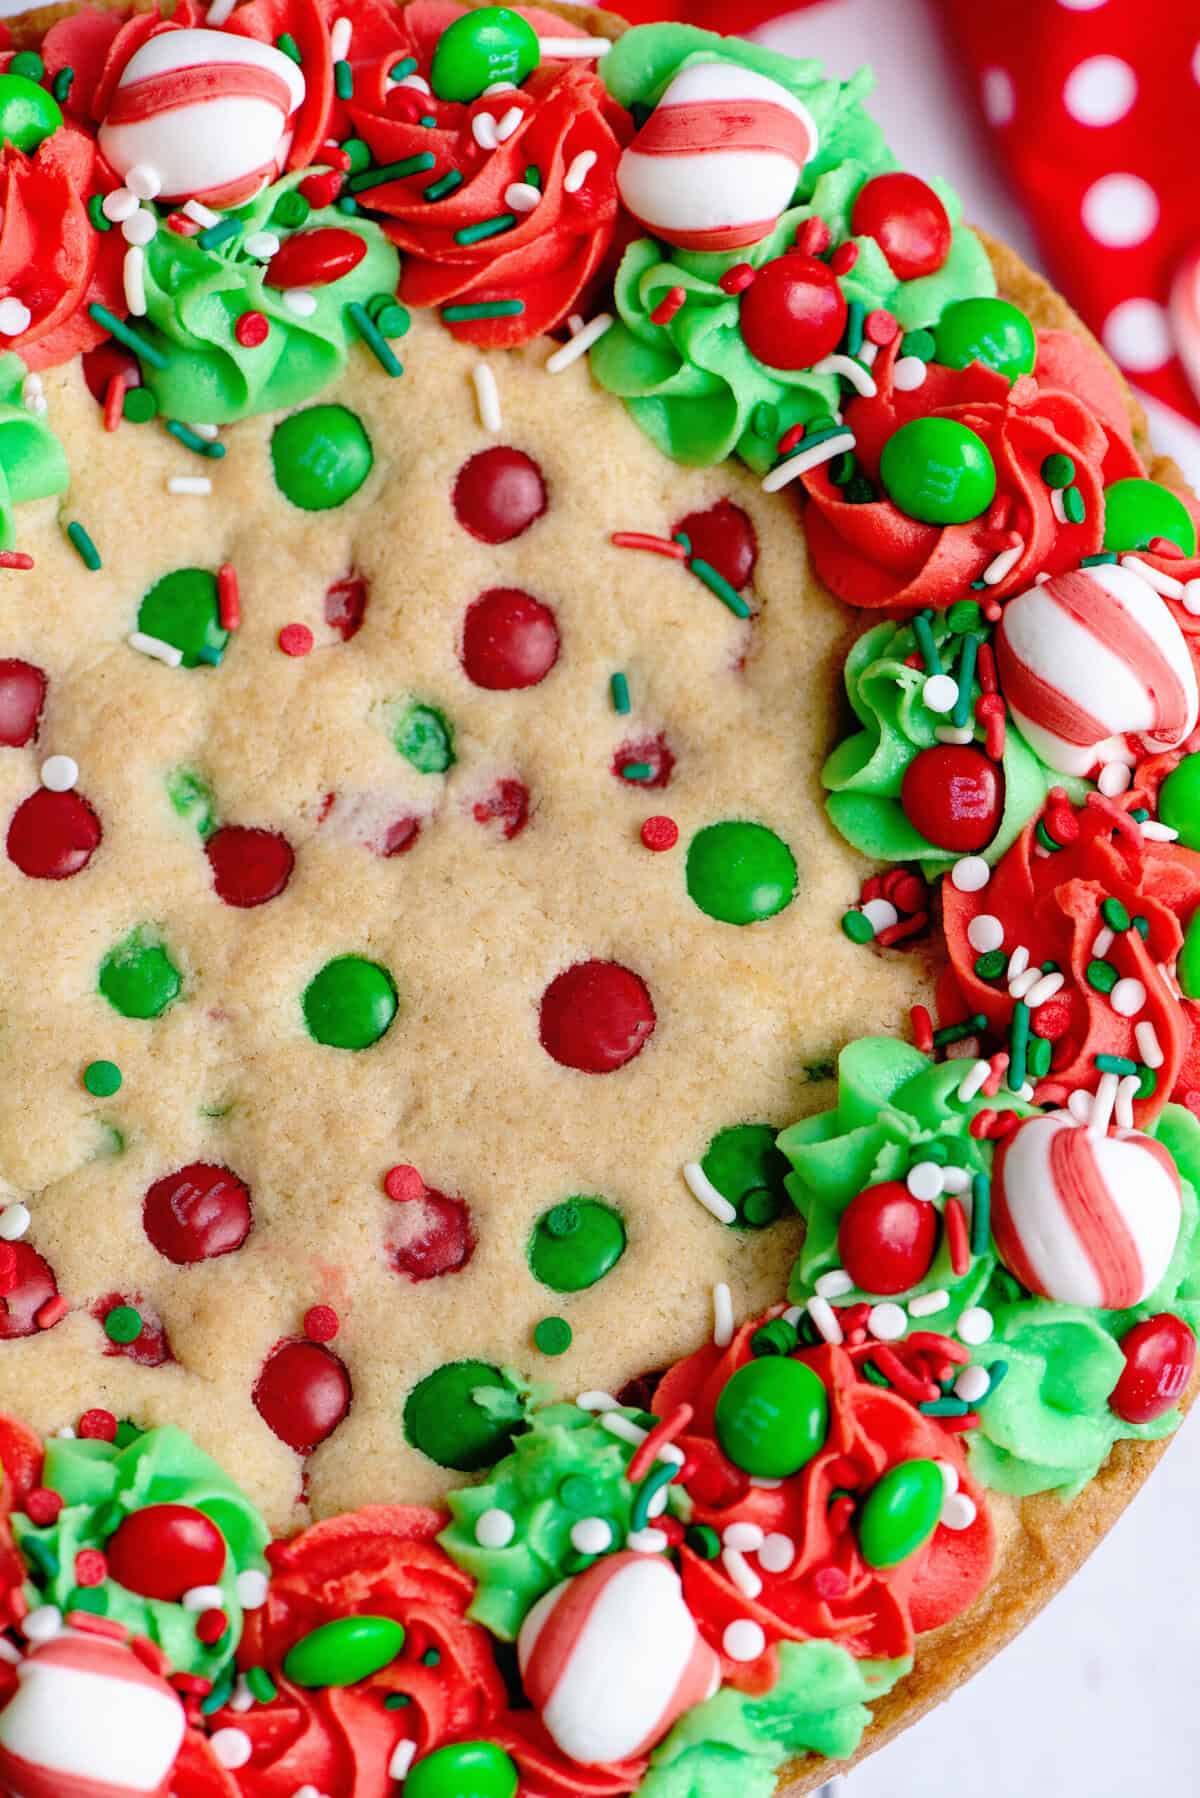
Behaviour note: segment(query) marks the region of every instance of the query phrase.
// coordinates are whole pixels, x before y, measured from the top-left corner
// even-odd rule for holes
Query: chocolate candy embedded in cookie
[[[524,452],[502,445],[476,453],[460,469],[453,488],[453,506],[459,524],[474,537],[489,544],[505,543],[524,533],[548,508],[546,485],[537,463]]]
[[[342,506],[360,489],[372,469],[374,457],[371,441],[357,416],[343,405],[326,404],[308,407],[282,420],[276,427],[271,440],[271,457],[276,482],[283,496],[299,508],[311,511],[326,510]]]
[[[539,1030],[541,1043],[551,1057],[565,1067],[591,1074],[614,1073],[638,1055],[654,1032],[656,1016],[649,992],[641,977],[614,961],[590,960],[575,964],[558,975],[546,989],[541,999]]]
[[[240,1178],[223,1165],[193,1162],[153,1183],[144,1197],[142,1219],[146,1236],[157,1251],[175,1264],[186,1265],[228,1254],[242,1247],[253,1225],[250,1191]]]
[[[575,1292],[591,1287],[611,1271],[626,1249],[626,1230],[619,1214],[599,1197],[574,1197],[554,1206],[539,1219],[529,1243],[529,1265],[536,1279],[556,1292]]]
[[[445,1364],[421,1380],[410,1393],[404,1407],[404,1431],[410,1444],[442,1467],[473,1473],[492,1465],[509,1451],[512,1427],[520,1414],[513,1404],[515,1396],[499,1369],[479,1360],[469,1359]],[[478,1401],[481,1395],[489,1401],[485,1404]]]
[[[308,1341],[294,1340],[277,1344],[265,1361],[253,1390],[253,1404],[274,1434],[302,1455],[308,1453],[328,1437],[348,1413],[353,1398],[349,1376],[341,1360],[329,1348]]]
[[[358,1051],[370,1047],[386,1033],[399,1009],[396,987],[389,972],[378,963],[350,953],[330,960],[313,978],[303,993],[302,1004],[305,1024],[312,1039],[327,1046]]]
[[[762,824],[740,820],[729,820],[705,827],[694,836],[687,852],[687,887],[690,897],[703,912],[719,921],[741,926],[763,921],[782,911],[794,897],[798,879],[794,856],[782,838]]]

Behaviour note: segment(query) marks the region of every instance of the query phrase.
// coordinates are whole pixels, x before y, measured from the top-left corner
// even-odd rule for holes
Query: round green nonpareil
[[[863,1558],[872,1566],[883,1569],[896,1566],[920,1549],[938,1526],[945,1497],[945,1486],[940,1468],[933,1460],[919,1459],[901,1463],[884,1474],[867,1496],[859,1518],[858,1531]]]
[[[809,1462],[823,1446],[828,1428],[828,1397],[821,1381],[809,1366],[791,1359],[772,1357],[753,1360],[734,1373],[721,1392],[715,1411],[716,1433],[726,1457],[753,1477],[788,1478]]]
[[[317,1628],[296,1642],[284,1659],[283,1671],[297,1685],[309,1688],[342,1687],[354,1684],[379,1671],[393,1660],[403,1647],[406,1631],[400,1623],[390,1618],[372,1615],[356,1615],[338,1619]]]

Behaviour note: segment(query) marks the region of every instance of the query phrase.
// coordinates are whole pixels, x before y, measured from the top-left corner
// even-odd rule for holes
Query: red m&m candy
[[[854,234],[875,239],[897,279],[905,281],[931,275],[943,267],[951,249],[952,233],[949,217],[939,195],[925,182],[912,174],[893,172],[874,177],[861,188],[853,208],[851,224]]]
[[[473,455],[459,471],[453,490],[453,507],[459,524],[474,537],[491,544],[507,542],[523,533],[546,511],[547,499],[546,486],[537,463],[525,453],[506,446],[496,446]]]
[[[549,1055],[560,1065],[590,1074],[614,1073],[639,1054],[654,1031],[656,1018],[649,991],[638,975],[613,961],[591,960],[577,963],[560,973],[545,990],[540,1004],[540,1040]]]
[[[746,289],[740,304],[740,327],[746,346],[758,360],[769,366],[786,369],[807,369],[835,350],[845,331],[848,308],[837,279],[827,264],[800,251],[792,251],[760,267],[753,285]]]
[[[279,1343],[266,1358],[252,1393],[253,1404],[274,1434],[298,1452],[306,1455],[327,1438],[349,1412],[352,1396],[350,1379],[343,1362],[331,1350],[319,1344],[299,1339]]]
[[[1126,1422],[1143,1425],[1160,1417],[1177,1405],[1189,1382],[1196,1362],[1196,1340],[1188,1326],[1172,1313],[1161,1313],[1133,1327],[1123,1338],[1120,1345],[1127,1364],[1109,1400],[1111,1409]]]
[[[890,1181],[865,1188],[853,1198],[840,1219],[837,1248],[843,1265],[861,1291],[882,1295],[895,1295],[916,1285],[926,1276],[933,1260],[938,1231],[938,1215],[933,1205],[914,1198],[902,1182]]]
[[[252,1228],[251,1196],[245,1184],[227,1168],[214,1164],[192,1163],[152,1184],[143,1202],[143,1228],[155,1250],[176,1264],[185,1265],[231,1253],[242,1245]]]
[[[288,884],[294,865],[294,853],[286,838],[280,834],[262,828],[222,826],[208,838],[204,848],[212,870],[215,892],[226,904],[239,908],[255,908],[279,895]]]
[[[1003,777],[996,765],[980,750],[970,745],[942,744],[921,751],[910,764],[902,781],[901,808],[914,828],[930,842],[956,855],[977,852],[988,845],[1000,824],[1003,802]]]
[[[367,243],[360,235],[335,227],[321,227],[297,232],[284,242],[268,264],[265,275],[266,284],[277,289],[308,288],[330,284],[350,273],[366,255]]]
[[[48,685],[45,673],[33,664],[16,658],[0,660],[0,746],[22,747],[35,739]]]
[[[30,879],[62,880],[80,873],[88,864],[103,836],[100,820],[91,805],[74,790],[56,791],[41,786],[19,805],[10,822],[6,842],[8,857]]]
[[[13,1251],[13,1263],[4,1284],[3,1308],[0,1312],[0,1342],[36,1334],[42,1326],[37,1319],[42,1308],[57,1296],[57,1283],[51,1267],[27,1242],[19,1241],[9,1246]]]
[[[514,588],[492,588],[469,605],[464,621],[461,661],[468,678],[480,688],[499,691],[526,688],[540,683],[554,666],[559,654],[559,636],[553,610],[529,594]]]
[[[501,777],[487,794],[472,804],[472,815],[477,822],[484,825],[499,823],[504,840],[512,840],[524,829],[529,819],[530,792],[522,781],[511,777]]]
[[[749,584],[754,572],[758,555],[758,541],[753,522],[742,508],[726,498],[706,510],[689,514],[674,525],[672,535],[685,535],[691,547],[691,555],[706,562],[738,591]]]
[[[176,1602],[192,1588],[211,1585],[220,1579],[226,1560],[226,1544],[217,1526],[202,1511],[186,1505],[166,1503],[149,1506],[129,1514],[105,1544],[109,1575],[127,1590],[152,1599]]]

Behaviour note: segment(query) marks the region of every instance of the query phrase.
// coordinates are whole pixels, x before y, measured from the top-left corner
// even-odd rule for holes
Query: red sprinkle
[[[85,1588],[99,1586],[106,1580],[108,1571],[106,1557],[99,1549],[86,1548],[77,1552],[74,1563],[74,1569],[76,1584]]]
[[[756,278],[756,270],[749,263],[740,263],[727,270],[720,278],[718,284],[725,293],[731,295],[739,294],[751,286]]]
[[[241,346],[251,348],[260,346],[268,338],[270,331],[270,324],[267,318],[258,311],[250,310],[239,316],[234,328],[234,334],[237,341]]]
[[[929,913],[921,909],[908,918],[900,919],[894,924],[877,933],[875,941],[878,946],[887,948],[920,933],[929,924]]]
[[[311,206],[318,209],[334,204],[344,182],[344,175],[339,171],[331,171],[323,174],[314,174],[307,177],[299,184],[298,190]]]
[[[44,1487],[36,1487],[28,1493],[24,1505],[25,1514],[39,1527],[47,1527],[55,1522],[64,1505],[64,1500],[59,1493]]]
[[[118,372],[111,377],[105,390],[104,407],[104,427],[107,432],[115,432],[122,420],[124,398],[128,385],[126,378],[122,373]]]
[[[814,1570],[810,1578],[811,1585],[816,1597],[826,1601],[835,1601],[844,1598],[849,1588],[849,1578],[843,1569],[831,1565]],[[846,1500],[853,1507],[852,1501]]]
[[[117,1429],[117,1417],[107,1409],[94,1408],[87,1411],[80,1416],[76,1427],[78,1438],[111,1442],[115,1440]]]
[[[35,559],[26,552],[4,551],[0,553],[0,568],[18,569],[25,570],[33,568]]]
[[[225,1612],[217,1607],[201,1613],[195,1625],[195,1633],[198,1640],[205,1646],[210,1646],[219,1641],[228,1627],[228,1619]]]
[[[329,1305],[319,1304],[309,1308],[304,1317],[303,1324],[304,1335],[310,1340],[321,1343],[332,1341],[336,1336],[340,1327],[340,1322],[337,1312]]]
[[[886,309],[875,309],[866,315],[863,327],[865,339],[882,347],[892,342],[899,332],[899,324],[895,317]]]
[[[968,1125],[968,1133],[974,1140],[986,1140],[992,1136],[999,1114],[992,1109],[984,1108],[975,1114],[971,1119]]]
[[[937,1355],[955,1365],[965,1365],[970,1359],[970,1351],[967,1346],[938,1332],[930,1331],[914,1331],[907,1337],[905,1346],[916,1353]]]
[[[855,1499],[848,1494],[842,1494],[830,1504],[828,1515],[828,1524],[833,1534],[840,1535],[848,1528],[857,1508]],[[828,1569],[824,1572],[841,1572],[837,1569]],[[842,1586],[838,1596],[845,1592],[845,1586]]]
[[[628,1465],[625,1475],[630,1482],[637,1483],[644,1477],[657,1457],[658,1451],[685,1431],[694,1414],[693,1406],[682,1402],[642,1441]]]
[[[974,1412],[968,1412],[967,1414],[955,1417],[944,1417],[937,1419],[942,1428],[951,1433],[960,1433],[980,1427],[981,1420],[979,1414]]]
[[[778,440],[777,451],[778,455],[787,455],[798,446],[805,436],[806,428],[803,423],[796,423]]]
[[[123,1643],[129,1640],[129,1632],[126,1626],[116,1620],[87,1611],[79,1610],[67,1613],[64,1620],[69,1627],[81,1632]]]
[[[288,656],[299,658],[307,656],[312,650],[314,643],[313,633],[309,627],[302,623],[294,622],[286,625],[279,631],[278,642],[279,648]]]
[[[168,215],[166,222],[168,228],[177,234],[189,238],[198,235],[203,226],[184,213],[177,210]]]
[[[144,1635],[133,1636],[130,1645],[131,1650],[137,1659],[152,1672],[164,1678],[170,1670],[170,1660],[161,1648]],[[197,1676],[182,1676],[186,1678]]]
[[[240,625],[240,592],[237,572],[231,563],[221,565],[217,575],[217,586],[219,621],[222,628],[228,631],[236,630]]]
[[[839,276],[850,272],[855,266],[858,260],[859,252],[857,244],[852,241],[847,241],[838,247],[829,259],[829,265],[832,271]]]
[[[384,1177],[384,1189],[388,1197],[395,1202],[411,1202],[423,1198],[426,1190],[425,1182],[417,1169],[410,1165],[401,1164],[392,1167]]]
[[[947,1200],[944,1217],[946,1236],[953,1274],[960,1278],[968,1272],[971,1262],[969,1235],[963,1206],[955,1196]]]
[[[1157,536],[1151,539],[1147,547],[1150,553],[1166,559],[1176,560],[1184,558],[1185,553],[1181,546],[1172,540],[1161,536]]]
[[[179,1693],[203,1699],[212,1689],[212,1682],[202,1676],[179,1672],[171,1676],[170,1683]]]
[[[977,655],[976,674],[983,695],[996,695],[998,685],[994,654],[991,644],[984,642],[979,645]]]
[[[342,147],[332,140],[327,140],[321,147],[321,154],[319,160],[333,168],[347,173],[352,165],[350,155]]]
[[[657,325],[664,326],[670,322],[682,308],[686,300],[686,290],[680,286],[673,286],[649,315],[651,322]]]
[[[677,844],[679,837],[679,827],[673,819],[664,815],[656,815],[646,819],[641,826],[640,835],[642,843],[646,849],[655,852],[669,851]]]
[[[1009,1065],[1009,1057],[1007,1052],[1001,1051],[990,1058],[990,1071],[980,1091],[987,1097],[994,1097],[998,1094],[1000,1085]]]
[[[934,1399],[938,1396],[938,1388],[930,1381],[923,1379],[907,1367],[888,1345],[882,1344],[875,1348],[871,1357],[879,1372],[883,1375],[898,1394],[916,1404]]]
[[[933,1052],[933,1029],[931,1016],[926,1006],[917,1004],[910,1009],[910,1024],[912,1029],[914,1044],[921,1053],[929,1055]]]
[[[808,255],[819,256],[828,248],[832,240],[830,229],[820,217],[815,215],[804,222],[797,232],[795,241],[797,248]]]
[[[615,547],[649,551],[681,561],[687,561],[687,551],[683,545],[677,542],[646,533],[619,531],[611,534],[610,540]]]
[[[54,1327],[69,1313],[69,1303],[60,1293],[45,1301],[36,1313],[35,1321],[40,1330],[48,1330]]]

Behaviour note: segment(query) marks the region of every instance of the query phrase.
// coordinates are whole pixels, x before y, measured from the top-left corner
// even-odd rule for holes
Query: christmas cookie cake
[[[636,28],[575,9],[462,8],[451,0],[182,0],[173,8],[58,8],[16,20],[0,60],[0,1046],[0,1788],[19,1798],[759,1798],[806,1791],[949,1692],[1065,1580],[1146,1475],[1187,1404],[1200,1316],[1200,731],[1200,514],[1101,352],[1049,288],[963,221],[952,189],[899,169],[855,79],[681,25]]]

